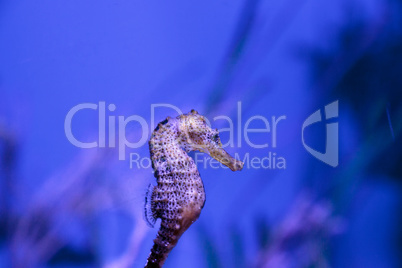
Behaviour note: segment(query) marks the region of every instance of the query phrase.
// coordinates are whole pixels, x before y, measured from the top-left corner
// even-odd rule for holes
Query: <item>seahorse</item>
[[[206,119],[195,110],[191,110],[188,114],[184,114],[174,118],[167,117],[164,121],[160,122],[153,132],[149,141],[149,147],[152,164],[157,182],[156,186],[150,184],[145,200],[145,218],[150,226],[153,227],[157,218],[161,219],[160,227],[145,266],[147,268],[162,267],[166,260],[168,255],[175,246],[182,235],[198,218],[205,203],[205,195],[204,186],[194,160],[187,153],[191,151],[198,151],[206,153],[234,171],[242,170],[244,163],[232,157],[222,148],[218,130],[211,129],[206,122]]]

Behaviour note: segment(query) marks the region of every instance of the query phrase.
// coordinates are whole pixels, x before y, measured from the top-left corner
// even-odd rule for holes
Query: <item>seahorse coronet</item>
[[[205,118],[196,111],[192,109],[188,114],[184,114],[174,118],[168,117],[157,125],[149,141],[149,147],[154,175],[157,181],[157,186],[150,185],[145,198],[145,218],[148,224],[153,227],[157,219],[161,218],[161,225],[147,261],[145,268],[162,267],[170,251],[174,248],[182,234],[197,220],[205,203],[205,193],[204,186],[194,160],[189,156],[187,152],[198,151],[206,153],[234,171],[240,170],[244,167],[242,162],[231,157],[222,147],[218,130],[209,127]]]

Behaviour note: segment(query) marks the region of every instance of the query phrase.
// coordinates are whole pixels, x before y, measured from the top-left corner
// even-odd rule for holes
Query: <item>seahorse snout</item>
[[[230,155],[223,149],[221,148],[217,148],[217,149],[208,151],[211,157],[212,157],[223,164],[228,167],[233,171],[238,171],[242,170],[244,163],[234,158]]]

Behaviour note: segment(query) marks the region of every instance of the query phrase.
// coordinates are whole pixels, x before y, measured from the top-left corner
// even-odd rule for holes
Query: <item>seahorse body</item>
[[[205,202],[205,193],[203,183],[194,161],[187,153],[196,150],[207,153],[214,158],[227,166],[233,171],[242,169],[243,163],[231,157],[227,152],[223,150],[218,131],[212,129],[207,125],[204,117],[193,110],[189,113],[175,118],[169,117],[158,125],[152,134],[149,144],[151,160],[157,182],[157,186],[150,185],[146,199],[145,215],[148,222],[152,227],[157,218],[161,218],[161,225],[145,267],[162,267],[169,253],[177,243],[181,235],[198,219]]]

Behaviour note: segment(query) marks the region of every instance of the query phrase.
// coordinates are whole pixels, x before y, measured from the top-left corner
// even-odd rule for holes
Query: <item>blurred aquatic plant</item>
[[[230,227],[227,251],[231,251],[230,257],[231,261],[225,260],[225,257],[220,254],[221,251],[205,228],[200,228],[200,242],[204,249],[207,260],[208,266],[216,268],[225,267],[265,267],[269,268],[274,267],[280,268],[297,267],[331,267],[329,255],[331,242],[334,236],[341,234],[346,229],[346,224],[345,220],[334,214],[331,202],[315,198],[310,194],[303,192],[296,198],[291,206],[282,219],[277,222],[269,222],[260,215],[254,222],[255,241],[258,245],[246,245],[244,230],[241,230],[237,225]],[[258,249],[251,259],[248,259],[245,253],[246,246]]]
[[[402,109],[401,105],[402,101],[402,77],[400,73],[402,66],[402,33],[401,29],[402,7],[402,1],[398,0],[379,1],[377,16],[367,18],[362,15],[350,17],[337,33],[336,41],[331,49],[323,50],[310,49],[307,53],[308,57],[313,59],[312,64],[312,81],[315,86],[314,91],[319,100],[331,98],[339,98],[344,108],[340,110],[349,110],[350,114],[344,114],[352,119],[358,136],[358,140],[354,148],[347,148],[348,153],[344,153],[342,168],[337,172],[332,174],[330,182],[325,189],[316,189],[323,195],[332,196],[331,200],[337,213],[350,216],[357,213],[352,205],[356,198],[368,182],[368,178],[384,182],[397,181],[397,191],[401,192],[402,164]],[[390,233],[399,232],[399,241],[402,241],[402,229],[397,230],[389,230]],[[391,244],[391,249],[397,248],[396,242],[391,239],[385,243]],[[390,212],[395,211],[396,207],[390,207]],[[381,223],[386,225],[385,218]],[[402,204],[399,197],[399,206]]]
[[[37,267],[45,264],[52,265],[66,264],[71,265],[92,265],[96,263],[103,263],[108,267],[130,267],[136,258],[140,246],[147,231],[145,224],[142,219],[141,209],[137,206],[133,206],[133,198],[136,199],[136,189],[143,189],[138,184],[142,180],[131,180],[132,173],[120,168],[112,150],[94,151],[84,151],[73,160],[70,165],[60,169],[58,173],[48,179],[35,192],[33,196],[25,198],[30,201],[21,208],[15,208],[16,203],[26,191],[22,186],[16,188],[17,180],[14,169],[17,161],[17,140],[10,130],[0,127],[0,151],[1,155],[0,172],[2,187],[1,222],[2,238],[9,245],[10,264],[14,267]],[[98,214],[103,211],[110,211],[121,212],[132,219],[132,228],[130,237],[127,241],[126,251],[112,260],[102,260],[97,249],[98,225],[95,220]],[[136,176],[145,176],[146,170],[139,171]]]
[[[327,252],[329,246],[330,240],[333,236],[342,232],[345,224],[341,218],[334,216],[330,202],[315,200],[310,196],[306,194],[302,194],[294,203],[282,222],[276,225],[272,228],[270,238],[259,243],[262,247],[256,261],[255,267],[330,267]],[[261,229],[263,235],[265,232],[266,227]]]
[[[17,158],[17,151],[18,145],[16,135],[9,130],[5,125],[0,122],[0,184],[1,182],[0,191],[1,189],[0,198],[0,211],[1,215],[0,220],[0,240],[7,240],[7,231],[12,223],[12,204],[12,199],[15,193],[14,189],[12,186],[16,175],[15,173]]]
[[[402,66],[402,34],[400,26],[402,11],[402,2],[398,0],[381,1],[377,16],[369,19],[363,17],[350,17],[337,33],[336,41],[331,48],[326,50],[308,49],[304,55],[312,60],[312,75],[311,80],[319,100],[323,99],[334,98],[340,99],[344,110],[349,109],[357,131],[359,141],[356,148],[348,148],[348,154],[343,157],[343,167],[339,172],[334,173],[327,188],[318,190],[325,194],[331,194],[337,210],[343,213],[349,210],[349,204],[356,194],[357,186],[362,183],[363,174],[374,174],[381,178],[387,177],[401,182],[402,174],[402,141],[401,137],[402,129],[402,96],[401,92],[402,80],[400,73]]]
[[[401,90],[402,86],[402,78],[400,74],[402,67],[402,34],[401,29],[402,1],[389,0],[382,2],[380,15],[376,18],[369,20],[359,17],[354,17],[340,30],[338,42],[333,49],[326,51],[309,51],[308,55],[313,58],[313,81],[317,81],[316,90],[321,97],[335,96],[350,106],[356,118],[357,127],[361,130],[361,137],[362,143],[352,166],[354,170],[366,170],[367,172],[385,175],[389,177],[398,179],[402,178],[402,156],[400,152],[402,148],[401,132],[402,128],[402,108],[400,104],[402,100]]]

